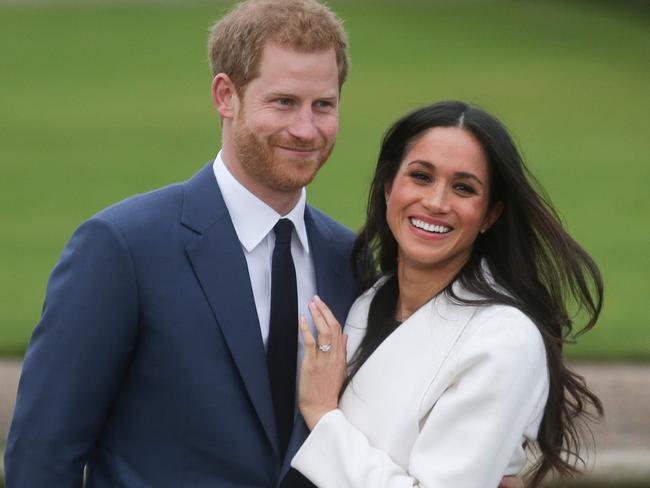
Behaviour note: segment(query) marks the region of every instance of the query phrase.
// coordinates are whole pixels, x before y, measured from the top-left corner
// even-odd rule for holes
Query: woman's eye
[[[411,178],[412,178],[419,181],[420,182],[430,182],[431,180],[430,176],[426,173],[418,171],[415,171],[410,174]]]
[[[453,185],[454,189],[460,192],[467,194],[476,194],[476,190],[471,186],[467,184],[463,183],[457,183]]]

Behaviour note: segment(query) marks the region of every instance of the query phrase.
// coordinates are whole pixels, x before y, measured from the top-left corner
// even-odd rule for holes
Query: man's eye
[[[290,106],[292,103],[291,99],[287,98],[280,98],[276,100],[276,103],[283,106]]]
[[[328,101],[320,101],[316,103],[319,108],[324,108],[328,109],[334,107],[334,105],[332,102]]]

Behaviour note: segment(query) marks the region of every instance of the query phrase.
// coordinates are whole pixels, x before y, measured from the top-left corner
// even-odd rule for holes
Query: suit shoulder
[[[317,220],[331,231],[336,239],[342,242],[351,244],[357,235],[347,227],[313,206],[309,205],[308,208],[311,213],[313,218]]]
[[[79,228],[96,228],[103,225],[120,235],[130,246],[145,242],[167,242],[173,234],[180,221],[183,205],[183,184],[176,183],[171,185],[140,194],[133,195],[102,210],[81,224]]]
[[[131,196],[106,208],[95,214],[94,218],[103,219],[119,224],[125,223],[133,220],[150,219],[153,215],[157,215],[168,212],[175,208],[181,209],[183,192],[181,183],[176,183],[144,193]]]

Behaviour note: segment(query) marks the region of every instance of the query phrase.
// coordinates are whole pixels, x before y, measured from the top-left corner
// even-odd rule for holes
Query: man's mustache
[[[318,137],[314,139],[307,140],[296,138],[287,139],[280,136],[273,136],[269,138],[269,143],[274,146],[279,146],[285,149],[294,150],[320,150],[326,147],[326,140],[322,137]]]

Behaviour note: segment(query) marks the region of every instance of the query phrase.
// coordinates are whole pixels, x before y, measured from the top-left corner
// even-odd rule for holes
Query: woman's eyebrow
[[[455,178],[471,179],[476,181],[479,185],[483,187],[484,185],[480,178],[473,173],[464,171],[456,172],[454,174]],[[416,165],[421,165],[426,167],[432,171],[436,169],[436,165],[429,161],[418,159],[409,162],[407,166]]]
[[[479,185],[484,186],[483,182],[474,174],[470,172],[456,172],[455,175],[456,177],[461,178],[472,179],[476,181]]]

